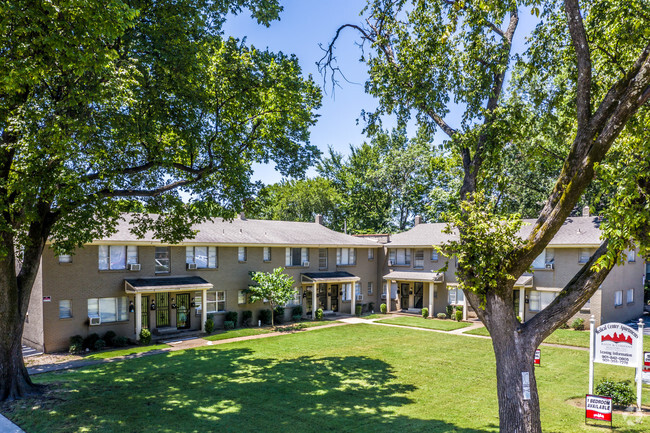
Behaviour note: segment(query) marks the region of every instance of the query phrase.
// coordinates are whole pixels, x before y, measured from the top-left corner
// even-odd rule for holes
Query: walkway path
[[[22,429],[3,416],[4,415],[0,414],[0,432],[5,433],[25,433]]]

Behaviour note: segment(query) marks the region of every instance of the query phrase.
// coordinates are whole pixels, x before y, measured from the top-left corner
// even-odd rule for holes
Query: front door
[[[520,312],[519,313],[520,301],[520,291],[518,290],[513,290],[513,304],[514,312],[516,316],[519,316]]]
[[[330,289],[331,291],[331,300],[330,298],[331,303],[331,307],[332,311],[337,312],[338,310],[339,285],[331,285]]]
[[[156,303],[156,328],[170,326],[169,305],[169,293],[158,293],[155,295]]]
[[[420,309],[423,308],[423,282],[415,282],[414,285],[414,308]]]
[[[409,307],[409,295],[410,285],[407,283],[402,283],[401,286],[401,291],[400,308],[404,310],[408,309]]]
[[[176,324],[178,329],[188,329],[190,326],[190,294],[177,294]]]
[[[141,308],[142,324],[142,328],[144,329],[148,329],[149,327],[149,297],[147,296],[142,296],[141,299]]]
[[[317,303],[319,309],[327,310],[327,286],[326,284],[320,283],[317,288],[318,304]]]

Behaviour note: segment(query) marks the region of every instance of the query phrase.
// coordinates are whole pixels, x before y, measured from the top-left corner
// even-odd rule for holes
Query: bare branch
[[[590,51],[584,26],[581,14],[579,9],[578,0],[565,0],[565,11],[569,30],[576,54],[578,74],[576,94],[578,127],[582,128],[586,127],[591,116],[591,97],[590,93],[592,77]]]

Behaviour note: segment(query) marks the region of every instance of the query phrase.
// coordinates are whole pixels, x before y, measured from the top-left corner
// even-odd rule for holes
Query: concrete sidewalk
[[[25,433],[24,431],[1,414],[0,415],[0,432],[5,433]]]

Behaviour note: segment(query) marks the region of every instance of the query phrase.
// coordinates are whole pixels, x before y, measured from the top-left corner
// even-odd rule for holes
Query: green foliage
[[[259,311],[259,319],[263,325],[270,325],[272,320],[272,316],[271,311],[270,309],[264,309]]]
[[[292,308],[292,316],[296,316],[297,315],[302,316],[303,312],[303,308],[302,305],[297,305],[293,307]]]
[[[387,305],[384,303],[383,302],[380,306],[380,310],[382,314],[386,314],[387,310]]]
[[[211,334],[214,330],[215,324],[213,320],[214,319],[207,319],[205,323],[205,332],[209,334]]]
[[[150,344],[151,342],[152,337],[151,333],[149,329],[142,329],[140,332],[139,336],[141,344],[146,345]]]
[[[454,313],[454,307],[451,305],[447,305],[446,308],[446,316],[450,318],[453,317]]]
[[[115,337],[116,337],[116,333],[113,331],[108,330],[105,334],[104,333],[103,339],[108,346],[113,346]]]
[[[119,348],[120,347],[124,347],[128,346],[131,342],[130,339],[124,336],[119,336],[114,339],[114,346]],[[149,339],[151,335],[149,332]]]
[[[223,324],[225,330],[230,330],[235,328],[235,322],[231,321],[224,321]]]
[[[226,321],[230,321],[236,324],[238,323],[238,312],[236,311],[227,311],[224,317],[225,322]]]
[[[93,347],[95,351],[96,350],[103,350],[106,346],[106,342],[102,339],[100,338],[95,342]]]
[[[422,308],[421,314],[424,319],[428,318],[429,311],[428,308],[424,307],[426,308]]]
[[[292,320],[295,322],[300,322],[302,319],[302,315],[292,315]]]
[[[69,353],[76,354],[81,353],[83,350],[83,337],[79,335],[76,335],[70,338],[70,342]]]
[[[278,267],[269,273],[261,272],[250,272],[251,279],[257,284],[249,286],[248,292],[250,295],[251,302],[267,300],[273,309],[279,306],[286,305],[294,296],[297,291],[293,288],[294,282],[293,277],[284,274],[284,268]],[[273,324],[272,318],[270,323]]]
[[[636,400],[635,392],[632,388],[629,380],[621,381],[616,381],[605,379],[596,385],[595,392],[597,395],[608,396],[612,398],[612,403],[616,405],[627,406],[633,404]]]
[[[456,309],[455,312],[455,318],[458,322],[462,321],[463,317],[463,311],[461,310]]]
[[[94,346],[96,342],[100,339],[100,336],[96,333],[91,333],[93,334],[89,334],[86,338],[84,338],[82,346],[83,346],[83,349],[94,349]]]
[[[368,311],[373,312],[374,312],[374,304],[373,302],[369,302],[368,305]]]
[[[320,308],[316,310],[316,320],[322,320],[323,318],[323,310]]]
[[[439,319],[446,319],[448,317],[447,314],[443,313],[439,313],[435,316]]]
[[[251,321],[252,323],[253,312],[249,310],[245,310],[243,311],[242,312],[242,326],[250,326],[252,325]]]
[[[580,318],[575,318],[571,324],[571,328],[577,331],[581,331],[584,330],[584,319]]]
[[[361,316],[362,311],[363,307],[362,305],[355,305],[355,315],[357,316]]]
[[[284,320],[285,308],[281,306],[276,306],[273,310],[273,315],[274,323],[281,324]]]

